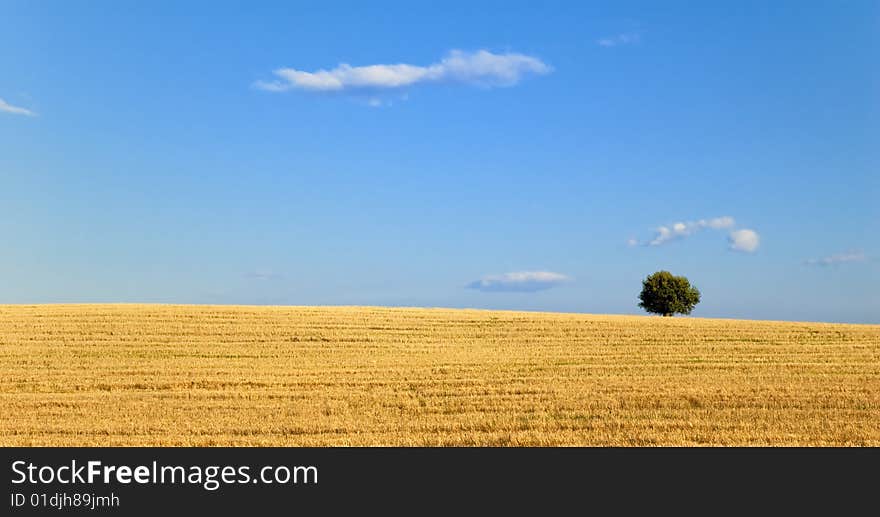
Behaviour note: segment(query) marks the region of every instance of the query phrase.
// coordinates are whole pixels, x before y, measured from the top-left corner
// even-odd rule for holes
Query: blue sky
[[[880,323],[880,174],[880,76],[877,56],[880,13],[877,2],[721,2],[495,3],[290,3],[154,2],[5,2],[0,23],[0,235],[0,303],[127,302],[410,305],[636,314],[641,278],[660,268],[688,276],[704,295],[693,316]]]

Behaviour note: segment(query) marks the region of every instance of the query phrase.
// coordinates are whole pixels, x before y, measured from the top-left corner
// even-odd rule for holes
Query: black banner
[[[475,511],[529,511],[541,515],[594,513],[602,508],[621,513],[650,510],[709,512],[723,509],[756,510],[826,509],[838,515],[845,508],[864,510],[874,505],[876,465],[880,464],[880,449],[785,449],[443,448],[1,448],[5,493],[1,515],[92,513],[123,515],[293,515],[303,512],[325,514],[366,511],[414,515],[439,511],[469,514]]]

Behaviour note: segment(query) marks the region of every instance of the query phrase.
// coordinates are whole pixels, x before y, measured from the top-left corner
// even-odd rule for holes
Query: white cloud
[[[612,47],[620,45],[633,44],[640,42],[640,34],[633,32],[629,32],[627,33],[623,33],[613,36],[603,38],[598,40],[597,42],[600,46],[607,47]]]
[[[750,229],[741,229],[730,232],[728,239],[729,239],[730,249],[736,251],[741,251],[751,253],[755,252],[759,246],[760,240],[758,233]]]
[[[567,276],[562,274],[544,271],[524,271],[507,273],[500,275],[493,275],[484,277],[467,285],[466,287],[486,292],[534,292],[549,289],[570,280]]]
[[[281,68],[272,72],[279,78],[272,81],[258,81],[253,85],[260,89],[273,92],[280,92],[296,89],[314,92],[331,92],[399,89],[425,82],[454,82],[489,87],[514,85],[527,75],[532,74],[543,75],[551,72],[553,68],[536,57],[515,53],[496,54],[485,50],[473,52],[452,50],[438,62],[425,66],[406,64],[379,64],[363,66],[353,66],[343,63],[330,70],[321,69],[311,72],[288,68]]]
[[[28,109],[11,105],[6,102],[0,97],[0,112],[4,112],[14,114],[29,116],[36,116],[36,113]]]
[[[735,218],[728,216],[716,217],[716,218],[677,222],[656,228],[656,234],[652,239],[642,242],[636,239],[630,239],[626,242],[631,246],[641,245],[646,246],[660,246],[672,241],[685,238],[704,230],[731,230],[728,236],[731,250],[753,252],[759,247],[760,239],[758,233],[750,229],[734,229],[736,225]]]
[[[683,238],[691,235],[703,229],[725,229],[735,227],[735,221],[732,217],[726,216],[710,219],[701,219],[697,221],[679,222],[674,223],[668,226],[661,226],[656,229],[657,233],[655,237],[646,244],[652,246],[658,246],[675,239]]]
[[[857,262],[864,262],[868,260],[867,255],[861,251],[850,251],[848,252],[835,254],[825,257],[817,259],[811,259],[804,262],[809,265],[830,266],[846,263]]]

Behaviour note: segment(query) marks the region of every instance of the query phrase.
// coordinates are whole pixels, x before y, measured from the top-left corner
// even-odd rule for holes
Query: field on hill
[[[0,306],[0,445],[768,445],[880,445],[880,326],[432,309],[122,305]]]

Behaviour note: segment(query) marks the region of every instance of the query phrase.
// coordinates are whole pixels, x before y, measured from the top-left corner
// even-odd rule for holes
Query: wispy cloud
[[[14,114],[28,116],[36,116],[36,113],[28,109],[11,105],[9,104],[0,97],[0,112],[4,112]]]
[[[864,262],[868,260],[867,255],[862,251],[847,251],[849,252],[835,254],[817,259],[810,259],[805,261],[805,264],[810,265],[814,265],[826,267],[847,263]]]
[[[734,229],[736,225],[735,218],[728,216],[724,216],[708,219],[701,219],[694,221],[683,221],[657,227],[655,235],[652,239],[645,241],[640,241],[634,238],[628,240],[629,246],[660,246],[670,242],[688,237],[704,230],[731,230],[728,235],[731,250],[753,252],[759,247],[760,239],[758,233],[750,229]]]
[[[289,68],[280,68],[273,72],[277,79],[270,81],[258,81],[253,85],[259,89],[272,92],[282,92],[292,90],[315,92],[368,91],[401,89],[423,83],[438,82],[452,82],[487,87],[500,87],[516,85],[526,75],[541,75],[550,73],[553,68],[536,57],[515,53],[496,54],[485,50],[472,52],[452,50],[438,62],[425,66],[401,63],[395,64],[378,64],[362,66],[352,66],[344,62],[331,69],[320,69],[312,72]]]
[[[657,234],[652,240],[647,243],[651,246],[659,246],[669,241],[689,236],[703,229],[724,229],[731,228],[735,225],[735,221],[732,217],[726,216],[710,219],[701,219],[697,221],[679,222],[674,223],[668,226],[661,226],[657,228]]]
[[[249,272],[244,275],[248,279],[264,281],[275,280],[281,280],[283,277],[283,275],[274,271],[265,269],[258,269],[253,271]]]
[[[570,280],[566,275],[545,271],[525,271],[507,273],[500,275],[492,275],[484,277],[467,285],[468,288],[474,289],[486,292],[533,292],[545,290],[555,287]]]
[[[597,44],[604,47],[612,47],[620,45],[635,44],[641,42],[640,34],[636,32],[626,32],[628,33],[623,33],[612,36],[602,38],[597,40]]]

